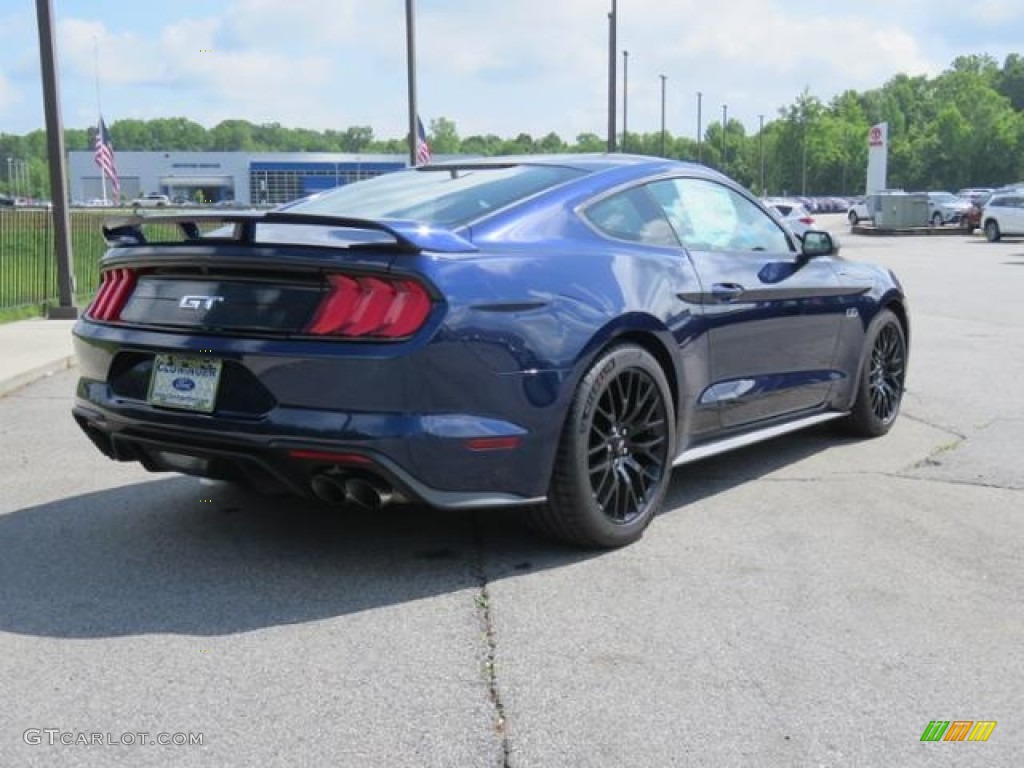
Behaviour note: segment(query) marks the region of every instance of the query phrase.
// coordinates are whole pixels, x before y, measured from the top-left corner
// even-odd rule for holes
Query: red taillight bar
[[[132,269],[120,268],[103,272],[101,276],[101,284],[98,292],[88,312],[91,318],[104,321],[115,321],[119,319],[120,314],[131,295],[136,282],[136,275]]]
[[[329,275],[328,280],[330,287],[307,330],[310,334],[360,338],[397,339],[411,335],[422,326],[430,312],[431,302],[426,290],[415,280],[367,276]]]

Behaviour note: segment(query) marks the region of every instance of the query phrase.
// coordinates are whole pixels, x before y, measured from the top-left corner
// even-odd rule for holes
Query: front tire
[[[842,423],[847,431],[860,437],[877,437],[885,434],[890,430],[898,415],[904,390],[907,362],[907,345],[903,328],[895,314],[889,310],[881,310],[871,325],[865,339],[865,356],[859,376],[857,396],[850,414]]]
[[[856,212],[851,210],[848,214],[848,220],[851,226],[858,224],[859,218]]]
[[[931,223],[933,227],[941,227],[943,224],[943,217],[941,213],[935,212],[931,219]]]
[[[625,344],[608,349],[594,363],[579,384],[562,432],[546,504],[531,510],[528,517],[531,526],[543,534],[579,546],[601,548],[621,547],[640,538],[661,505],[669,481],[675,440],[674,415],[670,388],[659,364],[651,354],[637,345]]]
[[[998,224],[995,220],[990,220],[985,223],[984,230],[986,238],[989,242],[996,242],[1000,240],[1001,234]]]

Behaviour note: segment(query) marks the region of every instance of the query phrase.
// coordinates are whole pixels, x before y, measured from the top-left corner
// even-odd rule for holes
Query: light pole
[[[616,149],[616,102],[617,44],[616,40],[617,26],[617,0],[612,0],[612,11],[608,14],[609,26],[609,44],[608,53],[609,57],[608,88],[608,125],[607,148],[608,153],[614,153]]]
[[[698,91],[697,94],[697,162],[702,163],[702,93]]]
[[[418,151],[419,145],[418,114],[416,80],[414,0],[406,0],[405,5],[406,26],[408,113],[409,147],[409,161],[410,167],[418,166]]]
[[[660,139],[661,149],[661,156],[666,158],[666,128],[665,117],[666,95],[666,84],[667,76],[663,74],[659,75],[661,82],[661,135]]]
[[[722,132],[721,151],[722,155],[721,164],[721,169],[723,173],[726,171],[727,163],[727,140],[726,136],[727,116],[727,105],[723,104],[722,108],[723,112],[722,123]]]
[[[759,117],[759,142],[760,164],[760,194],[765,197],[765,175],[764,152],[764,116],[762,113]]]
[[[803,135],[802,140],[802,173],[801,196],[806,196],[807,192],[807,135],[806,112],[802,114],[802,131]]]
[[[48,317],[52,319],[74,319],[79,316],[74,301],[75,280],[73,270],[70,224],[68,206],[68,186],[65,162],[64,131],[60,108],[56,38],[53,27],[53,0],[36,0],[37,19],[48,158],[52,207],[51,219],[54,230],[54,238],[59,306],[49,306]]]
[[[629,54],[628,50],[623,50],[623,127],[622,150],[624,154],[627,150],[628,110],[628,58]]]
[[[7,183],[9,192],[12,197],[16,197],[16,195],[13,184],[12,179],[12,168],[13,158],[9,157],[7,159]]]

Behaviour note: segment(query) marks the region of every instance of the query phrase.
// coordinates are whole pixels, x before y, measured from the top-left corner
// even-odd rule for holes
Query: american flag
[[[417,115],[417,148],[416,155],[417,165],[421,165],[428,164],[431,159],[431,150],[428,142],[426,133],[421,119]]]
[[[115,204],[119,203],[120,193],[120,185],[115,162],[113,147],[108,130],[101,116],[100,118],[94,140],[94,160],[104,174],[110,181]]]

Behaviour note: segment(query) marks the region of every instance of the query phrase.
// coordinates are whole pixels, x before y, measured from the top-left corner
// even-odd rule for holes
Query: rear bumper
[[[280,438],[261,435],[225,434],[222,430],[200,431],[143,423],[98,410],[93,403],[84,404],[80,399],[73,408],[73,416],[85,434],[103,454],[116,461],[137,461],[150,471],[172,471],[242,483],[258,490],[286,489],[298,495],[312,497],[311,487],[313,478],[322,473],[381,481],[405,500],[422,502],[438,508],[453,509],[531,504],[543,501],[545,497],[506,491],[493,467],[507,460],[504,455],[475,456],[476,477],[483,482],[489,477],[496,481],[473,490],[450,490],[429,486],[380,449],[345,441],[328,442],[299,437]]]
[[[108,457],[122,461],[137,461],[152,471],[170,471],[243,482],[258,488],[285,487],[298,494],[311,495],[311,479],[326,471],[383,481],[404,498],[440,508],[463,508],[537,503],[545,497],[561,422],[555,400],[540,407],[529,405],[539,379],[536,375],[493,373],[455,364],[450,348],[446,359],[435,360],[428,351],[392,358],[356,359],[342,355],[297,356],[292,343],[275,350],[271,344],[246,341],[241,348],[222,343],[213,353],[226,362],[220,390],[229,394],[211,415],[152,406],[146,400],[147,367],[157,352],[176,351],[183,341],[194,351],[207,346],[202,339],[164,335],[157,341],[135,334],[132,345],[111,339],[112,329],[76,328],[75,342],[81,373],[72,415],[91,441]]]

